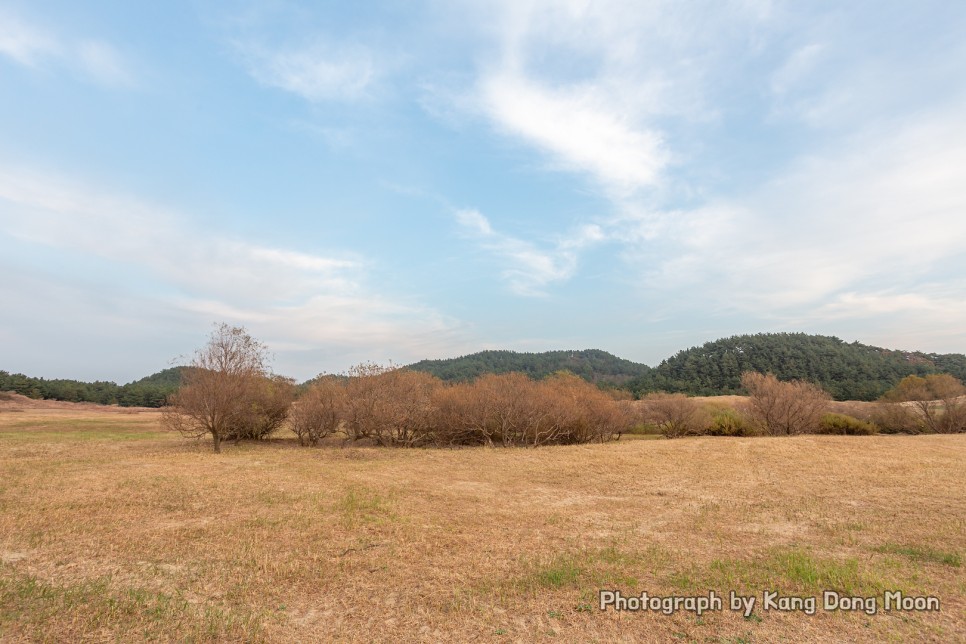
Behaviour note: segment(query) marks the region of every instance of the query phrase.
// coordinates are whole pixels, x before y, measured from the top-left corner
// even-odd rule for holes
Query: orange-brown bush
[[[370,439],[381,445],[419,446],[424,445],[528,445],[567,444],[609,440],[624,431],[631,424],[626,403],[620,403],[593,385],[571,374],[559,374],[542,381],[534,381],[521,373],[487,374],[474,382],[446,385],[429,374],[364,365],[354,369],[346,386],[345,431],[350,439]]]
[[[221,324],[212,332],[207,346],[197,351],[189,366],[182,373],[182,386],[170,397],[162,415],[162,425],[190,437],[212,436],[214,452],[219,452],[222,439],[262,438],[278,428],[284,421],[294,394],[294,388],[290,380],[270,375],[266,365],[266,348],[242,328]]]
[[[345,381],[335,377],[320,377],[313,382],[294,405],[290,415],[290,424],[293,431],[297,436],[301,445],[316,445],[321,440],[338,430],[341,423],[346,414],[347,399]]]
[[[785,435],[809,433],[817,431],[831,399],[828,393],[815,385],[803,381],[781,382],[772,374],[765,375],[755,372],[745,372],[742,377],[742,385],[749,393],[749,415],[763,430],[772,435]]]
[[[551,410],[545,421],[546,426],[540,434],[534,436],[534,444],[551,442],[567,444],[609,440],[623,432],[632,424],[630,401],[618,401],[611,395],[573,374],[561,373],[552,376],[538,384],[546,390],[546,398]]]
[[[244,412],[240,414],[238,419],[228,430],[224,438],[237,440],[248,439],[258,440],[267,437],[279,429],[288,417],[295,395],[295,385],[292,379],[276,375],[270,376],[251,378],[244,399],[239,403],[244,405]]]
[[[350,440],[369,439],[378,445],[411,447],[426,445],[437,442],[434,430],[435,408],[433,401],[435,391],[442,386],[442,382],[430,374],[368,363],[357,366],[350,370],[346,388],[345,430]]]
[[[937,433],[955,433],[966,432],[966,389],[959,380],[948,374],[935,374],[922,377],[911,375],[906,377],[882,398],[887,402],[909,402],[918,412],[921,420],[929,431]]]
[[[881,433],[896,434],[920,434],[927,430],[916,410],[902,403],[879,402],[875,407],[870,417],[871,422],[876,425]]]
[[[709,414],[699,403],[684,394],[650,393],[642,399],[645,422],[651,423],[660,427],[662,434],[668,438],[673,438],[691,435],[700,435],[706,433],[709,422]]]

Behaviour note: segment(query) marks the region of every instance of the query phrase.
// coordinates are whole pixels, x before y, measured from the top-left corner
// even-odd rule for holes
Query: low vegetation
[[[781,438],[636,440],[531,449],[402,450],[322,439],[317,449],[298,449],[296,436],[283,427],[269,440],[242,442],[213,459],[209,447],[161,430],[160,412],[104,408],[23,406],[22,411],[0,413],[0,641],[214,642],[610,641],[957,641],[966,630],[963,581],[966,445],[963,434],[865,437],[798,435]],[[780,612],[761,608],[763,591],[810,597],[827,589],[882,598],[885,589],[940,598],[940,612]],[[759,599],[749,618],[727,608],[702,615],[599,611],[598,592],[603,589],[656,596],[738,592]]]
[[[744,372],[772,373],[781,381],[801,380],[817,384],[838,401],[850,400],[873,401],[898,384],[907,375],[923,377],[945,373],[966,381],[966,355],[899,351],[843,341],[835,337],[789,333],[732,336],[682,351],[653,368],[598,350],[551,351],[535,353],[490,350],[450,359],[424,360],[407,366],[408,370],[428,373],[447,383],[469,382],[488,374],[522,373],[537,381],[564,370],[612,392],[625,392],[639,398],[654,392],[684,393],[695,396],[746,394],[740,380]],[[32,398],[131,406],[160,407],[181,382],[182,367],[174,367],[122,386],[109,382],[90,383],[73,380],[49,380],[0,371],[0,391],[12,391]]]
[[[220,325],[182,374],[183,383],[163,412],[162,425],[190,437],[211,436],[216,453],[224,440],[261,439],[271,436],[288,421],[300,445],[317,445],[329,436],[341,434],[346,440],[387,447],[518,446],[564,445],[607,441],[628,434],[660,433],[667,438],[707,435],[732,436],[820,434],[871,435],[881,430],[888,433],[956,433],[966,429],[965,388],[950,375],[908,376],[871,411],[868,403],[838,403],[833,414],[831,396],[814,383],[780,380],[772,373],[745,372],[740,381],[749,395],[733,406],[704,402],[680,393],[652,393],[635,402],[595,386],[566,371],[536,381],[521,373],[488,374],[469,382],[446,383],[429,373],[373,364],[360,364],[344,376],[322,376],[301,387],[301,398],[292,405],[297,389],[292,381],[269,373],[266,364],[266,348],[240,328]]]
[[[961,380],[966,379],[966,354],[941,354],[893,350],[857,343],[847,343],[836,337],[795,333],[762,333],[733,336],[678,352],[647,373],[628,383],[627,387],[639,395],[656,390],[700,396],[746,394],[741,375],[749,371],[774,374],[779,381],[805,381],[818,385],[836,400],[875,401],[907,376],[947,373]]]

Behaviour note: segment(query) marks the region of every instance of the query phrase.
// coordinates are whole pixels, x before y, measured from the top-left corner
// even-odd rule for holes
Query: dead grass
[[[223,454],[159,431],[156,412],[123,415],[104,410],[30,409],[0,417],[0,641],[519,641],[937,641],[962,641],[966,628],[966,586],[960,561],[966,548],[966,435],[646,440],[538,449],[415,450],[350,447],[295,448],[295,438],[225,447]],[[750,620],[730,611],[672,615],[599,612],[596,592],[604,588],[657,595],[736,591],[759,596],[766,589],[807,596],[829,588],[856,594],[880,594],[886,589],[941,597],[941,613],[756,613]]]

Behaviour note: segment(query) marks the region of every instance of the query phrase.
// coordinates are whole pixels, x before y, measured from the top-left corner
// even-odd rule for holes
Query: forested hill
[[[636,394],[659,390],[697,395],[741,394],[740,379],[742,372],[750,370],[773,373],[781,380],[801,379],[820,384],[838,400],[875,400],[906,376],[946,372],[966,382],[966,357],[962,354],[932,354],[891,350],[857,343],[847,343],[836,337],[790,333],[733,336],[681,351],[628,385]]]
[[[654,368],[617,357],[603,350],[557,351],[525,353],[502,350],[485,351],[453,359],[420,361],[407,368],[430,373],[446,381],[468,381],[487,373],[522,372],[537,380],[564,369],[603,386],[625,388],[639,396],[654,391],[681,392],[696,395],[741,394],[740,377],[744,371],[772,372],[781,380],[801,379],[820,384],[838,400],[875,400],[906,376],[946,372],[966,383],[966,354],[932,354],[892,350],[856,343],[846,343],[837,337],[782,333],[733,336],[681,351]],[[108,382],[89,383],[72,380],[50,380],[0,371],[0,392],[13,391],[30,397],[81,402],[158,407],[180,385],[182,367],[174,367],[125,385]]]
[[[11,374],[5,371],[0,371],[0,392],[11,391],[36,399],[46,399],[73,402],[89,402],[101,404],[117,404],[121,406],[161,407],[167,397],[179,387],[181,380],[181,367],[173,367],[122,386],[110,381],[85,382],[67,379],[48,379],[32,377],[17,373]]]
[[[619,358],[603,350],[551,351],[539,353],[516,352],[505,350],[489,350],[452,359],[434,360],[424,360],[408,366],[412,370],[428,372],[446,381],[468,381],[487,373],[522,372],[537,380],[558,371],[567,370],[591,382],[619,385],[648,374],[650,370],[649,366]]]

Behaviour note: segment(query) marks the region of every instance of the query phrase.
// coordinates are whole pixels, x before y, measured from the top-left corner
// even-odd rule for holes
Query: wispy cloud
[[[456,219],[469,236],[478,241],[482,247],[499,259],[501,263],[501,276],[507,283],[511,291],[520,296],[545,296],[547,286],[552,283],[565,281],[573,275],[577,267],[579,250],[603,240],[603,233],[597,226],[589,225],[580,227],[569,236],[560,240],[549,249],[542,249],[534,244],[496,231],[486,217],[477,210],[461,209],[454,213]]]
[[[293,93],[311,102],[342,101],[354,101],[364,98],[369,94],[378,74],[378,69],[372,53],[362,46],[337,45],[319,42],[302,48],[274,49],[250,43],[238,43],[237,47],[251,76],[264,85]]]
[[[0,53],[22,65],[33,68],[49,67],[69,71],[101,85],[109,87],[131,87],[137,84],[136,76],[125,56],[111,44],[101,39],[85,38],[80,39],[62,36],[0,10]]]
[[[594,85],[551,90],[517,74],[500,73],[485,78],[480,87],[482,104],[491,118],[504,130],[525,140],[551,155],[553,164],[558,170],[586,172],[609,190],[623,194],[656,184],[668,159],[661,135],[656,131],[634,125],[633,121],[608,105],[607,95]]]
[[[30,66],[37,66],[43,59],[57,56],[61,53],[59,45],[50,35],[25,22],[18,17],[0,7],[0,53],[23,65]]]
[[[75,48],[78,63],[83,71],[91,78],[102,85],[116,87],[130,87],[137,84],[137,79],[123,55],[111,44],[100,40],[85,40],[76,44]]]
[[[65,261],[76,262],[81,274],[93,259],[108,262],[119,274],[143,275],[140,296],[162,318],[177,312],[203,325],[215,318],[246,325],[277,348],[280,342],[294,357],[285,365],[295,375],[312,375],[323,367],[307,365],[297,354],[314,355],[324,350],[341,358],[337,363],[348,367],[347,360],[379,357],[410,360],[438,354],[460,342],[460,323],[416,301],[382,293],[370,283],[371,262],[353,253],[316,254],[284,247],[255,244],[192,225],[184,216],[139,200],[107,194],[66,178],[0,167],[0,239],[63,251]]]
[[[951,320],[966,326],[963,307],[949,307],[949,295],[936,286],[917,288],[934,280],[941,285],[960,278],[966,270],[963,246],[966,241],[966,189],[956,169],[966,165],[966,130],[960,118],[964,105],[952,105],[897,128],[894,123],[877,123],[827,149],[825,153],[802,159],[753,193],[670,216],[643,213],[634,224],[626,218],[613,234],[630,234],[628,241],[651,241],[656,252],[638,264],[644,287],[655,292],[687,291],[700,295],[701,307],[790,320],[839,319],[850,309],[853,316],[868,318],[895,314],[946,310],[945,320],[922,314],[918,324],[923,328],[945,328]],[[678,308],[687,308],[690,301],[680,301]]]

